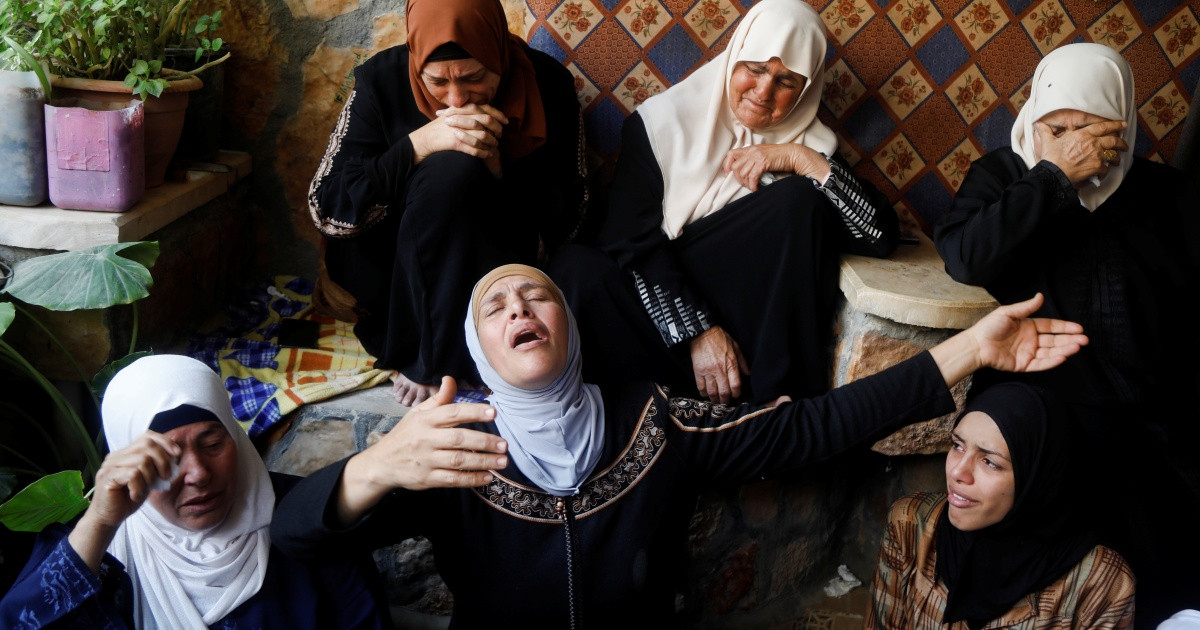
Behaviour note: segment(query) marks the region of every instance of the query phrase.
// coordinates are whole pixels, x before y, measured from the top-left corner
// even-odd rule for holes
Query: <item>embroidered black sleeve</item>
[[[854,240],[864,240],[874,244],[883,238],[883,231],[878,222],[879,212],[865,193],[859,180],[837,160],[829,159],[831,173],[823,185],[813,180],[816,185],[837,208],[849,233]]]
[[[708,315],[702,310],[686,302],[681,297],[673,295],[661,285],[648,285],[645,278],[636,271],[632,271],[636,289],[644,307],[667,345],[671,346],[697,336],[711,327]]]
[[[374,203],[357,223],[338,220],[321,204],[319,190],[334,173],[335,162],[339,159],[343,141],[350,126],[351,114],[357,92],[351,91],[332,131],[326,150],[310,184],[308,195],[308,204],[310,216],[318,230],[327,237],[338,238],[353,236],[377,223],[385,217],[388,210],[386,205]]]

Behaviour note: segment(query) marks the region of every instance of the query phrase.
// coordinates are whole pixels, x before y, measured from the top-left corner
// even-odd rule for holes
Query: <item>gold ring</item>
[[[1118,157],[1116,151],[1112,149],[1106,149],[1101,152],[1101,160],[1106,166],[1115,161]]]

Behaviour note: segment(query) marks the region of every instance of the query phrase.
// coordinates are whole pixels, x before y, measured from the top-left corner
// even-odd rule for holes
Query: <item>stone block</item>
[[[306,476],[355,452],[354,424],[339,418],[326,418],[304,422],[292,428],[293,435],[285,449],[271,465],[271,470],[301,476]]]
[[[359,5],[357,0],[285,0],[286,5],[294,18],[313,18],[318,20],[327,21],[358,9]]]

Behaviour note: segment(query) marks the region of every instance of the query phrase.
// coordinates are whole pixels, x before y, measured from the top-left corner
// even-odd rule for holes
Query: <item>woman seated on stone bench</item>
[[[1073,418],[1057,398],[1034,386],[1014,382],[994,385],[971,399],[956,424],[945,464],[947,493],[910,495],[893,504],[872,587],[864,628],[1016,628],[1132,628],[1134,613],[1134,577],[1121,555],[1102,545],[1080,509],[1092,502],[1084,489],[1096,476],[1088,473],[1093,461],[1107,456],[1081,449]]]
[[[589,374],[624,376],[627,372],[685,383],[704,397],[723,404],[738,399],[761,403],[782,395],[809,396],[828,390],[839,252],[887,256],[898,240],[898,218],[885,197],[859,180],[834,156],[839,140],[818,118],[826,44],[824,23],[811,7],[799,0],[763,0],[752,6],[736,27],[725,51],[665,92],[647,99],[625,122],[605,221],[597,243],[626,272],[614,288],[579,296],[587,284],[561,282],[580,321],[590,359]],[[611,323],[632,316],[640,315],[637,333],[613,332]],[[643,357],[648,352],[665,352],[668,358]],[[591,284],[597,283],[594,265],[590,265]]]
[[[813,398],[764,407],[719,405],[668,396],[649,382],[600,387],[582,382],[579,334],[561,291],[538,270],[517,264],[495,269],[476,284],[464,323],[468,346],[490,394],[489,404],[451,403],[456,389],[448,377],[435,397],[410,411],[387,435],[367,449],[311,475],[281,502],[271,530],[274,542],[299,558],[344,557],[422,534],[432,542],[438,569],[454,596],[451,627],[575,627],[584,620],[594,627],[673,627],[675,595],[689,520],[699,492],[819,462],[909,423],[949,412],[955,406],[948,387],[982,365],[1014,371],[1052,368],[1086,342],[1079,326],[1062,321],[1022,319],[1040,304],[1040,298],[998,309],[967,330],[900,365]]]
[[[267,531],[277,499],[297,478],[270,474],[242,429],[233,420],[229,400],[218,376],[201,362],[184,356],[158,355],[140,359],[117,373],[106,390],[102,407],[104,432],[111,451],[97,473],[91,504],[72,529],[55,525],[42,532],[30,560],[0,604],[0,628],[152,629],[255,628],[306,629],[391,627],[377,588],[370,588],[358,559],[369,563],[369,555],[344,556],[319,566],[300,563],[277,552]]]

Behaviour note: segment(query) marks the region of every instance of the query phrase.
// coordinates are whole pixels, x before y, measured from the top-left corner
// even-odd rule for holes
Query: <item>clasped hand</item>
[[[1130,148],[1119,134],[1126,128],[1126,122],[1118,120],[1108,120],[1092,124],[1076,129],[1062,132],[1057,137],[1050,126],[1040,120],[1034,123],[1039,158],[1054,163],[1077,189],[1094,176],[1100,179],[1106,176],[1110,167],[1120,163],[1122,153]],[[1112,159],[1105,160],[1105,151],[1111,151]]]
[[[485,160],[495,176],[499,177],[499,140],[508,119],[501,111],[490,105],[467,104],[461,107],[450,107],[436,111],[436,118],[409,134],[413,147],[415,163],[419,163],[436,152],[453,150]]]

